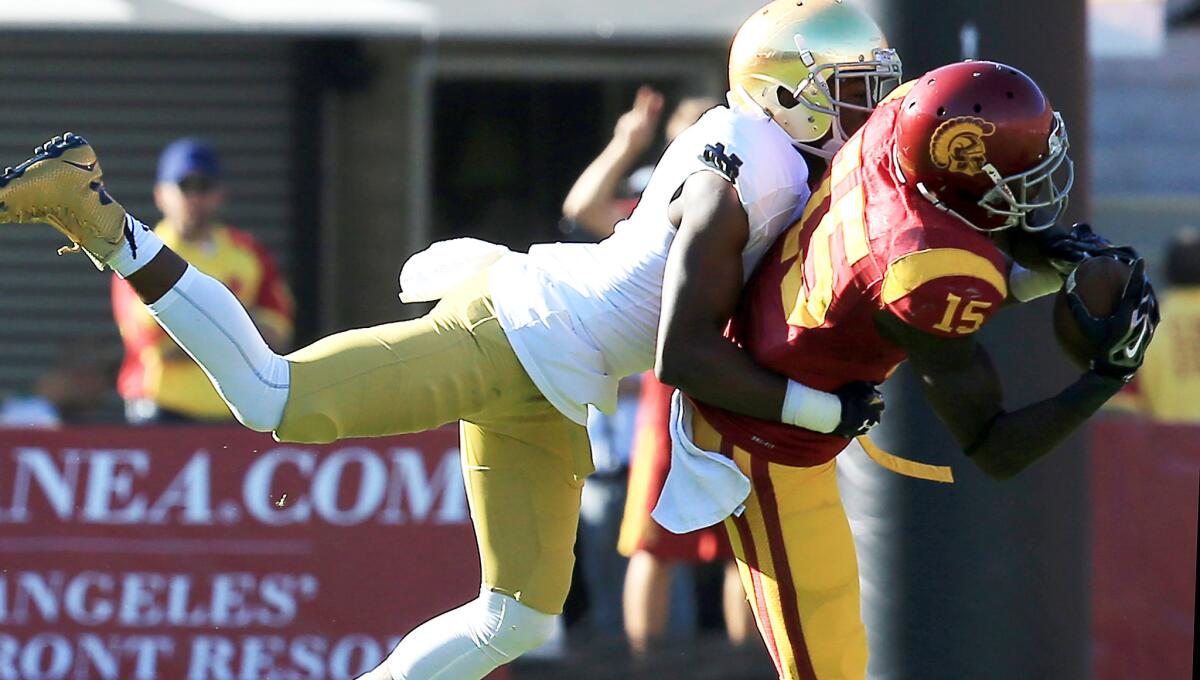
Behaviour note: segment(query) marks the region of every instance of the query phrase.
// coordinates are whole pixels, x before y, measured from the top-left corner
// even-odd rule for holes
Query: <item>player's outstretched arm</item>
[[[1131,265],[1140,257],[1131,247],[1116,245],[1096,232],[1086,223],[1077,223],[1069,228],[1057,225],[1035,233],[1013,228],[999,233],[995,236],[998,246],[1013,258],[1008,281],[1009,295],[1008,304],[1018,304],[1058,292],[1068,275],[1087,258],[1103,256],[1113,257]]]
[[[1089,372],[1058,395],[1011,412],[1003,410],[1001,382],[986,350],[972,336],[949,339],[930,335],[911,326],[887,312],[880,312],[876,324],[882,335],[904,347],[930,404],[973,462],[992,478],[1004,479],[1011,478],[1060,444],[1124,385],[1122,381]]]
[[[747,218],[734,185],[715,173],[703,172],[691,175],[670,207],[670,217],[679,228],[670,250],[665,277],[655,372],[663,383],[677,387],[696,399],[738,413],[772,421],[786,422],[820,432],[854,435],[878,422],[883,403],[872,390],[831,394],[805,387],[756,364],[750,356],[724,337],[723,331],[733,313],[743,285],[742,254],[749,233]]]
[[[876,325],[882,336],[904,347],[930,404],[972,460],[991,477],[1005,479],[1015,475],[1055,448],[1123,387],[1141,363],[1158,315],[1152,292],[1144,277],[1144,263],[1139,260],[1114,314],[1101,320],[1092,318],[1077,304],[1072,308],[1093,335],[1096,346],[1102,348],[1091,369],[1057,395],[1011,412],[1003,410],[1001,381],[985,349],[970,335],[952,338],[935,336],[912,326],[886,310],[876,315]]]

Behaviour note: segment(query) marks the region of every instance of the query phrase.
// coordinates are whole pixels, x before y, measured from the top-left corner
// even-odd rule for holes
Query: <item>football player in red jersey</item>
[[[782,678],[863,678],[867,659],[854,546],[837,490],[834,458],[850,440],[781,424],[795,381],[833,392],[847,385],[882,382],[906,358],[920,377],[926,397],[972,461],[991,476],[1008,479],[1053,449],[1124,385],[1141,363],[1159,314],[1141,259],[1079,228],[1068,234],[1050,228],[1063,215],[1072,177],[1065,125],[1036,84],[1017,69],[990,62],[964,62],[939,68],[899,88],[838,153],[800,220],[775,243],[738,300],[728,297],[704,297],[703,287],[691,287],[693,298],[676,293],[689,250],[673,250],[668,266],[659,341],[658,373],[690,396],[692,439],[699,448],[728,455],[752,484],[742,513],[724,520],[761,630]],[[1045,259],[1064,272],[1086,256],[1121,256],[1132,264],[1130,278],[1113,316],[1095,320],[1073,296],[1071,309],[1100,351],[1089,371],[1056,396],[1010,412],[1002,407],[1000,379],[974,334],[1006,303],[1027,300],[1061,288],[1059,273],[1035,273],[1013,265],[994,237],[1000,230],[1019,230],[1028,238],[1040,233]],[[731,272],[713,260],[704,264],[714,292]]]

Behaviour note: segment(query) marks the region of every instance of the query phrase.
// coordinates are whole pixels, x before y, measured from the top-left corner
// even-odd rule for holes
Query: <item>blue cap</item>
[[[182,138],[171,143],[163,151],[159,160],[157,176],[157,182],[177,184],[188,176],[202,176],[214,180],[219,180],[221,175],[218,155],[210,145],[196,138]]]

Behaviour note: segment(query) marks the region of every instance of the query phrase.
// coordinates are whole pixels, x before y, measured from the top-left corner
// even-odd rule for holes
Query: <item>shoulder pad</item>
[[[880,292],[880,300],[885,308],[914,327],[933,334],[948,337],[958,337],[974,333],[997,311],[1007,296],[1006,277],[991,260],[974,252],[958,248],[935,248],[913,252],[900,257],[888,264]]]

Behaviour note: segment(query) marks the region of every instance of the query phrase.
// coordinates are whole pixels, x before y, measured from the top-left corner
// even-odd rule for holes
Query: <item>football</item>
[[[1130,265],[1110,257],[1095,257],[1084,261],[1075,271],[1076,291],[1090,314],[1098,318],[1110,315],[1114,311],[1130,274]],[[1083,333],[1070,311],[1065,286],[1056,296],[1053,313],[1053,323],[1058,343],[1068,358],[1077,366],[1084,370],[1088,368],[1092,359],[1100,350]]]

